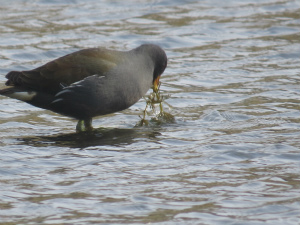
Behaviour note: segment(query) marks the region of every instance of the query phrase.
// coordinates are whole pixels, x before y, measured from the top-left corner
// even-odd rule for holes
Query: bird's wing
[[[83,119],[92,117],[95,109],[97,105],[99,94],[101,99],[101,94],[97,91],[101,90],[105,81],[105,76],[100,76],[97,74],[88,77],[78,82],[73,83],[69,86],[65,87],[55,95],[54,99],[50,105],[51,110],[69,116],[79,119]],[[102,99],[104,101],[106,99]]]
[[[78,51],[59,58],[33,70],[27,71],[12,71],[6,75],[7,80],[6,85],[11,86],[19,86],[36,90],[55,94],[61,90],[64,87],[84,79],[85,78],[92,75],[97,74],[101,76],[114,67],[115,67],[118,62],[119,58],[117,58],[113,51],[110,51],[103,48],[91,48]]]

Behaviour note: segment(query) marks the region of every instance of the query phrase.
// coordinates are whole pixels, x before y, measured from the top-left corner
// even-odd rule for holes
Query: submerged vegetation
[[[140,116],[141,120],[138,122],[136,126],[148,126],[150,122],[151,123],[161,124],[162,123],[172,123],[175,121],[175,117],[171,114],[165,111],[163,105],[164,104],[169,105],[167,106],[171,107],[168,103],[163,100],[167,99],[170,95],[162,95],[159,88],[160,84],[159,85],[157,89],[153,88],[153,92],[144,98],[146,101],[146,106],[143,112],[143,116]],[[150,117],[150,120],[147,119],[147,117]]]

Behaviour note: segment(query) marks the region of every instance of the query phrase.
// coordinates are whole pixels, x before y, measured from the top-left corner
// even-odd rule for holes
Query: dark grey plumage
[[[138,101],[149,89],[152,85],[157,86],[160,77],[167,65],[167,58],[165,53],[159,46],[151,44],[146,44],[129,51],[120,51],[110,50],[103,48],[96,48],[84,49],[64,56],[35,69],[27,71],[15,71],[9,72],[6,76],[7,80],[6,85],[12,87],[0,90],[0,94],[21,100],[38,107],[50,110],[79,120],[77,130],[82,130],[80,123],[85,123],[85,129],[91,129],[91,119],[96,116],[112,113],[126,109]]]

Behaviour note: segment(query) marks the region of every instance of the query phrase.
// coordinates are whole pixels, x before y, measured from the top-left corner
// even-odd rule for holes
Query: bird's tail
[[[33,91],[29,91],[21,88],[15,87],[12,87],[8,88],[0,90],[0,95],[6,96],[12,98],[27,102],[31,101],[37,94],[37,92]]]

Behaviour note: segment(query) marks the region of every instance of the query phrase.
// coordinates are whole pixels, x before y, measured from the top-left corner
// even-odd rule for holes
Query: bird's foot
[[[81,132],[85,132],[87,131],[89,132],[93,130],[92,123],[92,119],[88,119],[84,120],[79,120],[76,126],[76,131],[77,133]]]

